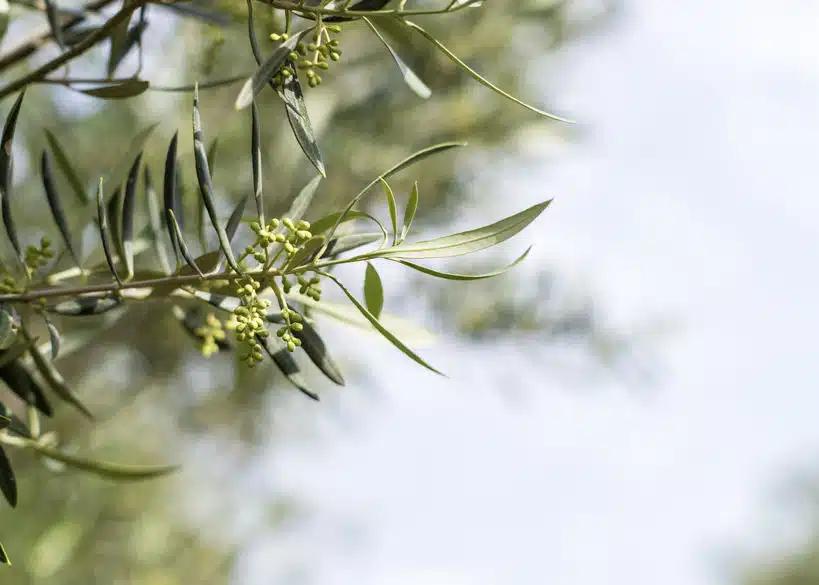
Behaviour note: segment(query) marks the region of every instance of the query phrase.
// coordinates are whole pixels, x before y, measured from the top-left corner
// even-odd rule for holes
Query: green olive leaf
[[[17,489],[16,478],[9,459],[4,449],[0,446],[0,491],[12,508],[16,507],[18,494]]]
[[[403,225],[399,239],[399,243],[404,241],[408,235],[417,212],[419,201],[419,190],[417,181],[416,181],[410,194],[404,213]]]
[[[64,464],[70,467],[108,479],[126,481],[137,481],[157,478],[171,474],[178,470],[180,466],[149,466],[127,465],[96,461],[64,452],[36,442],[32,442],[28,444],[38,453],[47,458]]]
[[[281,344],[280,340],[271,336],[265,338],[257,337],[257,339],[280,371],[297,389],[310,398],[319,402],[319,396],[307,387],[306,383],[302,376],[298,365],[288,350],[284,347],[273,347],[273,344]]]
[[[86,191],[83,183],[70,161],[64,149],[58,140],[55,134],[46,128],[45,131],[46,138],[57,165],[67,180],[71,189],[79,201],[84,204],[89,203],[89,197]]]
[[[7,116],[0,141],[0,194],[3,220],[7,235],[21,265],[25,265],[23,256],[11,210],[11,199],[13,168],[12,145],[20,109],[25,95],[25,90],[19,94]]]
[[[112,247],[110,231],[108,223],[108,214],[104,203],[103,184],[103,180],[101,177],[98,184],[97,195],[98,225],[100,232],[101,241],[106,261],[110,272],[118,284],[122,286],[122,282],[116,270]]]
[[[402,77],[409,88],[420,97],[427,100],[431,95],[431,90],[405,62],[401,58],[374,24],[370,18],[362,17],[365,22],[385,47],[390,54],[401,73]]]
[[[377,319],[379,318],[383,308],[384,300],[383,285],[380,277],[374,266],[369,262],[367,262],[365,274],[364,289],[365,303],[369,312]]]

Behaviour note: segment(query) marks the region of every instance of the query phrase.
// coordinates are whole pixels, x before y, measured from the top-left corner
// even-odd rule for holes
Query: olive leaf
[[[156,127],[159,123],[153,123],[142,130],[128,142],[130,146],[128,150],[120,159],[117,164],[109,173],[106,177],[106,183],[112,185],[121,185],[125,180],[137,155],[145,150],[145,145]]]
[[[70,300],[61,302],[47,307],[47,310],[53,313],[65,316],[81,316],[100,315],[116,308],[123,302],[115,296],[101,296],[99,297],[80,297]]]
[[[358,301],[355,297],[336,277],[329,273],[325,272],[320,273],[334,282],[342,291],[361,314],[369,321],[372,326],[397,348],[417,363],[437,374],[442,375],[444,374],[432,366],[407,346],[384,326],[379,321],[367,308]]]
[[[17,489],[16,478],[9,459],[4,449],[0,446],[0,490],[7,501],[12,508],[16,507],[18,494]]]
[[[444,237],[413,243],[405,243],[364,255],[369,258],[379,257],[404,259],[449,257],[467,254],[492,247],[514,236],[530,224],[547,208],[551,200],[531,206],[527,209],[490,225]]]
[[[325,252],[325,257],[335,257],[343,253],[351,251],[360,247],[365,246],[384,239],[384,233],[355,233],[335,237],[328,246]]]
[[[103,181],[101,177],[98,184],[97,195],[98,227],[99,227],[102,246],[107,264],[110,272],[118,284],[122,286],[122,282],[117,272],[112,252],[112,247],[110,231],[108,223],[108,214],[104,204]]]
[[[49,336],[51,361],[55,360],[59,355],[62,337],[58,329],[48,317],[44,314],[42,314]]]
[[[164,242],[160,234],[162,230],[162,223],[156,191],[154,187],[151,173],[147,164],[144,168],[143,177],[148,216],[148,225],[150,237],[159,263],[162,270],[165,274],[169,274],[171,269],[167,253]]]
[[[313,178],[308,184],[303,187],[291,204],[285,216],[295,222],[302,219],[314,197],[323,177],[319,175]]]
[[[295,332],[295,336],[302,342],[302,348],[317,368],[328,377],[331,381],[340,386],[345,386],[345,381],[339,367],[331,357],[328,352],[324,342],[312,325],[306,322],[302,322],[303,329],[299,332]]]
[[[278,47],[274,51],[268,59],[261,64],[253,75],[244,84],[235,102],[235,109],[240,110],[251,105],[254,99],[281,69],[291,52],[294,50],[301,39],[311,29],[307,29],[295,34],[294,34]]]
[[[55,41],[60,48],[64,50],[66,46],[63,36],[63,30],[61,25],[57,8],[53,0],[45,0],[45,10],[48,23]]]
[[[427,100],[431,95],[431,90],[405,62],[400,57],[373,23],[371,19],[363,17],[364,21],[387,49],[401,73],[404,80],[408,87],[420,97]]]
[[[13,317],[5,308],[0,308],[0,350],[6,350],[13,345],[17,337],[17,333]]]
[[[133,239],[135,206],[137,181],[139,174],[139,170],[142,158],[142,153],[140,152],[135,159],[127,178],[126,182],[121,221],[121,230],[123,246],[124,260],[126,268],[126,280],[133,278],[134,272],[134,247]]]
[[[315,234],[321,234],[332,228],[342,215],[342,212],[334,212],[324,216],[317,220],[311,223],[311,232]],[[369,217],[366,213],[355,210],[351,210],[346,216],[343,221],[346,222]]]
[[[4,564],[8,566],[11,566],[11,562],[4,548],[3,547],[2,543],[0,543],[0,563]],[[7,0],[2,0],[3,2],[7,2]]]
[[[25,93],[24,89],[18,96],[7,116],[0,141],[0,198],[2,198],[2,210],[3,220],[7,235],[21,265],[25,265],[11,210],[11,194],[13,170],[12,145],[18,117]]]
[[[41,158],[41,172],[44,189],[52,216],[65,243],[67,250],[79,267],[80,263],[78,256],[72,243],[70,229],[62,205],[60,197],[55,185],[49,157],[47,151],[43,150]]]
[[[71,89],[88,96],[103,99],[124,99],[137,96],[145,92],[150,86],[149,82],[138,78],[130,78],[124,80],[114,81],[89,88],[82,88],[72,85],[67,86]]]
[[[0,377],[6,384],[10,390],[28,404],[32,405],[43,414],[50,417],[53,413],[52,408],[42,389],[33,378],[27,369],[18,361],[13,361],[0,368]]]
[[[58,397],[76,408],[89,419],[93,420],[94,416],[82,403],[67,386],[62,376],[53,364],[46,359],[28,336],[24,328],[22,330],[24,335],[29,342],[29,353],[36,367],[42,378],[51,388]]]
[[[187,263],[200,277],[204,277],[204,275],[194,259],[188,247],[172,209],[166,209],[168,223],[171,227],[174,233],[174,239],[178,246],[179,251]]]
[[[417,212],[419,201],[419,190],[417,180],[414,184],[404,212],[403,221],[403,225],[399,239],[399,243],[404,241],[408,235]]]
[[[7,31],[10,20],[10,6],[8,0],[0,0],[0,42],[4,38]],[[0,544],[0,553],[2,553],[2,547]],[[1,557],[0,561],[2,561]]]
[[[364,289],[365,303],[368,310],[377,320],[380,316],[383,307],[384,301],[383,287],[381,279],[377,271],[371,263],[367,262],[365,274]]]
[[[307,108],[301,83],[297,75],[293,75],[285,80],[281,88],[276,91],[283,102],[286,115],[292,131],[301,149],[319,173],[326,177],[327,173],[322,153],[319,147]],[[287,64],[293,69],[292,62],[288,60]]]
[[[314,236],[302,244],[300,248],[296,252],[290,259],[287,264],[287,268],[293,268],[305,265],[309,263],[324,243],[325,239],[323,236]]]
[[[392,0],[361,0],[361,1],[350,6],[347,10],[354,11],[378,11],[385,7]],[[343,22],[353,20],[353,17],[331,16],[323,18],[323,22]]]
[[[397,244],[399,235],[398,231],[397,208],[394,192],[386,180],[382,179],[381,181],[388,207],[388,210],[391,222],[393,237],[393,245]]]
[[[24,438],[31,438],[31,432],[23,421],[7,406],[0,401],[0,415],[4,419],[8,421],[7,426],[4,428],[9,432]]]
[[[277,338],[270,336],[265,338],[257,337],[257,339],[283,375],[299,390],[304,394],[314,400],[319,401],[319,396],[308,388],[302,376],[298,365],[288,350],[284,347],[276,348],[272,347],[273,344],[280,344]]]
[[[53,132],[45,128],[44,131],[53,155],[58,166],[67,180],[72,190],[80,202],[84,204],[88,202],[89,198],[82,181],[70,161],[64,149]]]
[[[462,281],[470,281],[486,279],[498,276],[507,272],[522,262],[528,255],[531,249],[531,246],[520,256],[510,264],[500,269],[486,273],[476,274],[462,274],[440,271],[405,260],[387,258],[403,265],[433,277],[449,280]]]
[[[406,168],[429,157],[449,150],[455,148],[465,146],[465,143],[447,142],[428,147],[412,154],[395,165],[374,179],[355,196],[352,199],[344,209],[329,232],[328,236],[328,243],[338,227],[363,197],[373,186]],[[318,255],[319,257],[323,256],[323,249]]]
[[[251,160],[254,198],[255,198],[259,224],[264,225],[265,223],[263,193],[262,166],[262,162],[260,138],[260,127],[258,110],[255,101],[251,104]]]
[[[37,442],[29,442],[30,447],[44,457],[64,464],[70,467],[94,474],[103,478],[124,481],[138,481],[156,478],[168,475],[178,470],[180,466],[149,466],[127,465],[97,461],[67,453]]]
[[[526,103],[505,91],[486,79],[464,62],[437,39],[420,26],[413,22],[403,19],[402,22],[411,29],[415,30],[434,45],[445,55],[458,66],[465,71],[478,82],[507,99],[512,101],[525,108],[544,117],[561,122],[574,123],[570,120],[535,107]]]
[[[242,219],[248,197],[246,196],[240,199],[229,217],[225,230],[229,242],[232,242],[234,238]],[[216,272],[222,271],[223,267],[224,256],[221,250],[219,250],[218,255],[219,259],[214,270]]]
[[[216,232],[222,249],[231,268],[241,275],[242,271],[235,259],[228,236],[224,228],[220,224],[215,206],[213,188],[203,141],[203,135],[199,105],[198,88],[195,87],[193,105],[193,132],[194,152],[196,172],[202,198],[212,225]]]
[[[121,187],[117,186],[112,195],[106,207],[106,213],[109,223],[109,231],[114,250],[120,261],[124,261],[124,250],[122,234],[123,200],[122,191]]]
[[[14,343],[6,349],[0,351],[0,369],[10,363],[15,361],[28,351],[29,343],[21,337],[18,337]]]
[[[177,154],[178,132],[175,132],[170,142],[166,156],[164,172],[164,205],[166,216],[170,210],[181,218],[181,205],[179,205],[177,174]],[[166,226],[171,243],[178,260],[179,253],[178,244],[176,240],[176,233],[170,222],[166,220]]]

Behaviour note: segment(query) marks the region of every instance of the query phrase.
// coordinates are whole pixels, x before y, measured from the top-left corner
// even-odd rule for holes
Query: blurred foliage
[[[94,344],[59,358],[65,375],[102,420],[92,428],[75,414],[62,408],[52,425],[59,435],[71,437],[71,447],[129,461],[171,461],[183,463],[183,471],[174,477],[140,484],[116,485],[44,465],[28,457],[14,458],[23,496],[16,512],[0,508],[0,533],[16,564],[0,576],[3,585],[115,583],[119,585],[229,584],[238,557],[246,541],[298,514],[298,504],[280,493],[257,493],[242,484],[259,465],[254,446],[282,432],[271,425],[270,404],[300,399],[268,365],[253,372],[236,366],[228,356],[202,359],[171,315],[158,316],[148,305],[132,308],[119,326],[105,327]],[[444,221],[463,193],[460,172],[480,150],[501,144],[522,128],[541,125],[544,138],[566,139],[569,128],[542,121],[475,84],[423,40],[390,30],[392,40],[436,95],[426,102],[406,90],[383,47],[364,41],[363,24],[345,30],[345,66],[329,73],[325,84],[309,93],[308,100],[330,174],[317,201],[329,209],[347,201],[363,184],[409,152],[439,141],[468,138],[473,148],[456,156],[437,157],[424,163],[421,186],[426,208],[418,220],[426,225]],[[99,170],[120,164],[133,135],[151,123],[162,122],[146,149],[148,163],[159,170],[164,145],[175,128],[189,127],[189,94],[149,92],[129,101],[101,102],[54,87],[40,86],[27,97],[40,120],[21,119],[20,138],[28,158],[18,161],[20,225],[35,226],[44,208],[35,162],[46,141],[39,127],[46,125],[67,145],[84,179],[91,183]],[[539,72],[551,52],[606,21],[615,6],[599,2],[490,0],[481,9],[467,10],[445,20],[419,19],[459,55],[518,96],[539,96],[545,84]],[[228,0],[200,4],[226,14],[223,25],[185,19],[159,6],[148,17],[160,21],[165,33],[146,46],[144,76],[157,84],[178,85],[214,77],[217,71],[250,72],[255,68],[246,38],[244,3]],[[481,299],[498,298],[490,287],[514,287],[513,279],[460,285],[469,297],[449,319],[469,336],[542,332],[545,338],[598,335],[586,301],[543,312],[550,295],[547,274],[543,285],[524,296],[504,295],[505,305],[487,310]],[[214,175],[221,196],[235,199],[250,189],[250,167],[245,155],[249,141],[249,117],[231,113],[237,86],[202,91],[203,115],[218,143]],[[267,193],[275,186],[280,211],[313,171],[294,142],[278,101],[268,94],[261,99]],[[192,165],[185,165],[186,203],[193,214],[197,209]],[[26,11],[15,5],[22,17],[12,21],[11,38],[28,25]],[[179,156],[190,157],[190,139],[184,131]],[[282,29],[261,11],[269,32]],[[251,508],[256,519],[248,523],[239,508]],[[434,304],[444,314],[452,305],[441,298]],[[71,73],[80,77],[87,65],[79,64]],[[151,318],[151,331],[137,325]],[[405,194],[410,185],[397,182]]]

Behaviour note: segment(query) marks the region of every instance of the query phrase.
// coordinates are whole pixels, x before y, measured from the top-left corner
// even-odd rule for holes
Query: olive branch
[[[412,8],[406,0],[389,9],[390,0],[330,1],[259,0],[283,15],[284,29],[269,36],[274,48],[267,56],[255,32],[254,0],[246,0],[246,22],[250,49],[258,66],[254,72],[190,85],[158,86],[141,77],[143,36],[148,29],[147,8],[175,10],[196,19],[222,16],[176,1],[127,0],[101,23],[84,29],[86,23],[116,3],[109,0],[95,0],[77,12],[60,9],[53,0],[12,3],[45,14],[49,32],[39,33],[0,56],[0,74],[53,40],[61,49],[60,55],[0,87],[0,97],[19,94],[7,114],[0,141],[0,208],[5,234],[14,254],[14,263],[0,263],[0,378],[26,406],[23,418],[0,401],[0,490],[13,507],[17,502],[16,479],[4,447],[22,448],[59,463],[115,479],[147,479],[173,472],[174,466],[126,466],[87,459],[62,450],[55,434],[43,431],[40,416],[52,416],[51,393],[93,420],[93,413],[77,398],[55,365],[63,343],[60,328],[72,319],[116,312],[133,303],[164,303],[206,356],[233,349],[249,368],[269,357],[294,387],[316,401],[320,394],[308,386],[292,353],[300,351],[334,384],[345,385],[344,377],[318,330],[319,317],[332,317],[372,328],[419,366],[441,373],[389,328],[390,318],[383,314],[384,290],[376,265],[388,261],[436,278],[463,282],[499,276],[525,259],[528,249],[509,265],[483,274],[457,274],[438,270],[416,261],[466,255],[488,249],[510,239],[531,224],[550,204],[547,200],[484,227],[414,242],[412,228],[421,200],[419,182],[415,182],[400,213],[391,178],[429,157],[439,156],[465,145],[458,142],[439,143],[409,155],[370,181],[343,208],[316,218],[309,211],[328,173],[309,116],[302,83],[316,88],[332,65],[342,60],[343,27],[362,24],[386,50],[405,82],[420,98],[430,98],[431,90],[390,45],[381,25],[397,25],[423,38],[475,80],[506,99],[549,119],[565,120],[526,103],[487,80],[410,17],[452,14],[480,4],[478,0],[448,0],[439,8]],[[181,198],[177,132],[171,136],[165,154],[161,200],[154,186],[153,173],[142,154],[156,124],[138,133],[122,165],[97,181],[95,197],[88,193],[59,137],[46,130],[48,149],[42,152],[39,169],[46,203],[61,240],[59,247],[43,236],[37,245],[22,245],[15,222],[12,156],[26,89],[37,84],[55,84],[101,99],[126,99],[150,90],[192,92],[193,161],[201,208],[219,245],[193,253]],[[216,149],[206,147],[205,126],[199,109],[200,90],[242,82],[235,110],[249,109],[251,179],[248,190],[227,215],[217,197],[211,170]],[[262,127],[255,98],[268,87],[279,97],[297,142],[318,173],[292,200],[287,212],[276,218],[266,214],[261,143]],[[50,76],[104,41],[110,41],[106,75],[95,79]],[[340,265],[361,265],[364,270],[364,300],[359,300],[334,271]],[[86,213],[83,226],[68,224],[57,169]],[[100,245],[85,257],[77,245],[78,235],[90,224],[96,230]],[[382,222],[362,204],[377,191],[383,196],[389,223]],[[132,76],[116,77],[117,68],[131,51],[139,52],[139,68]],[[323,285],[334,285],[350,305],[345,306],[323,299]],[[0,561],[9,561],[0,545]]]

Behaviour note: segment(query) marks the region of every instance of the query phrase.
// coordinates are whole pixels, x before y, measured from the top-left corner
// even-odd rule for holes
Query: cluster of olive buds
[[[269,336],[265,326],[266,314],[271,304],[269,300],[258,297],[257,292],[261,287],[260,282],[246,275],[243,279],[237,280],[235,291],[242,304],[233,311],[233,317],[230,327],[235,330],[236,339],[246,347],[247,353],[240,358],[251,367],[263,359],[262,347],[259,339]]]
[[[298,312],[287,308],[283,308],[281,314],[286,324],[277,331],[277,335],[282,341],[290,352],[294,352],[296,348],[303,345],[297,334],[303,330],[302,317]]]
[[[333,38],[333,35],[338,35],[343,29],[338,25],[319,25],[311,36],[311,43],[299,42],[289,56],[291,61],[299,71],[303,71],[307,77],[309,87],[316,87],[321,84],[322,78],[319,72],[328,70],[331,61],[336,62],[341,59],[342,52],[338,38]],[[274,78],[274,83],[281,85],[289,78],[296,74],[291,64],[286,64]],[[274,33],[270,35],[271,40],[278,42],[288,41],[289,33]]]
[[[195,334],[202,339],[201,351],[204,357],[209,357],[219,351],[218,342],[224,340],[226,336],[222,323],[213,313],[207,315],[205,324],[195,330]]]
[[[55,255],[51,247],[51,241],[46,237],[42,237],[39,246],[28,245],[25,252],[25,264],[30,274],[48,263],[50,259]]]

